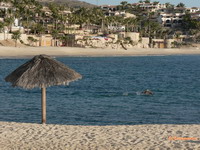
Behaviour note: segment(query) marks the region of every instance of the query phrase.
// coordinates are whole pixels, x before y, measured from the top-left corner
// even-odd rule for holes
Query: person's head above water
[[[147,89],[142,92],[142,93],[146,95],[153,95],[153,92],[148,89]]]

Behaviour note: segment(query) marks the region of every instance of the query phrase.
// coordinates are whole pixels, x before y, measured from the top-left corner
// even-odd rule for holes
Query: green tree
[[[78,10],[74,12],[76,13],[74,13],[76,16],[76,24],[77,22],[80,26],[80,29],[82,29],[83,25],[86,21],[88,16],[87,17],[88,11],[89,10],[85,8],[81,8]]]
[[[27,40],[28,40],[30,45],[33,46],[34,46],[34,43],[38,42],[38,40],[30,36],[28,36]]]
[[[154,1],[153,4],[155,5],[159,4],[159,1]]]
[[[123,1],[119,4],[121,4],[120,8],[121,10],[125,10],[127,8],[128,2],[127,1]]]
[[[3,30],[4,28],[4,23],[0,21],[0,34]]]
[[[42,44],[42,35],[43,35],[45,31],[45,27],[44,26],[40,24],[36,24],[36,26],[34,28],[35,31],[40,38],[39,39],[39,46],[43,45]]]
[[[51,33],[52,36],[54,41],[54,46],[58,46],[57,43],[57,39],[59,39],[59,30],[53,29]]]
[[[180,3],[175,7],[183,7],[184,9],[185,5],[184,3]]]
[[[143,1],[146,3],[150,3],[152,1],[148,0]]]
[[[21,35],[20,31],[14,31],[16,32],[12,32],[12,38],[15,42],[15,47],[17,47],[17,40],[20,40],[21,36]]]
[[[12,25],[14,22],[14,18],[15,17],[12,16],[4,18],[4,22],[5,26],[7,26],[8,31],[7,34],[9,34],[9,32],[12,32]]]

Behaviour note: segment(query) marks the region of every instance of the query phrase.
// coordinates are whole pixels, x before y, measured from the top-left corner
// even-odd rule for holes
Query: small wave
[[[123,96],[128,96],[130,94],[127,92],[122,93]]]
[[[141,92],[136,92],[136,95],[142,95]]]

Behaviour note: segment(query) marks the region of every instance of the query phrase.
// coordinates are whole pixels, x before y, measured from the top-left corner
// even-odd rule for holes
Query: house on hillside
[[[3,21],[3,19],[6,15],[8,9],[11,8],[10,4],[2,2],[0,2],[0,12],[1,10],[0,17],[0,21]]]
[[[178,27],[180,27],[182,24],[183,18],[185,14],[186,13],[160,13],[160,14],[157,19],[157,21],[165,27],[173,28]]]
[[[196,13],[192,13],[190,14],[192,19],[194,19],[200,21],[200,12],[194,12]]]
[[[166,5],[164,4],[162,4],[158,2],[153,2],[147,3],[143,2],[141,3],[136,3],[132,4],[133,7],[137,7],[136,6],[141,8],[142,10],[151,12],[155,12],[161,9],[167,8],[166,7]]]
[[[191,8],[187,8],[187,12],[191,13],[195,13],[200,12],[200,7],[193,7]]]
[[[19,18],[14,18],[14,22],[12,24],[9,28],[6,26],[5,26],[3,31],[6,33],[7,33],[15,31],[20,30],[22,34],[24,32],[24,28],[21,26],[21,22]],[[10,17],[8,15],[8,11],[9,9],[13,9],[10,3],[2,2],[0,2],[0,12],[1,10],[0,17],[0,21],[4,22],[6,17]]]
[[[106,16],[123,16],[124,18],[125,14],[125,11],[120,11],[118,10],[116,5],[102,5],[101,8],[105,15]]]

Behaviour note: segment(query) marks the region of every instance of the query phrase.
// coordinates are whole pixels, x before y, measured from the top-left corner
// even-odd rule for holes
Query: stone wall
[[[54,41],[51,35],[43,35],[39,37],[39,36],[32,35],[22,34],[21,35],[20,41],[21,40],[26,44],[30,44],[36,46],[53,46],[57,45],[60,46],[61,44],[61,42],[59,41]],[[0,40],[12,39],[12,34],[8,33],[10,34],[4,33],[0,33]],[[34,43],[34,44],[29,42],[28,39],[29,36],[35,38],[33,39],[37,39],[39,41]]]
[[[130,37],[132,39],[130,40],[134,40],[132,41],[138,43],[140,39],[139,35],[141,35],[139,33],[135,32],[126,32],[125,35],[125,37]]]

